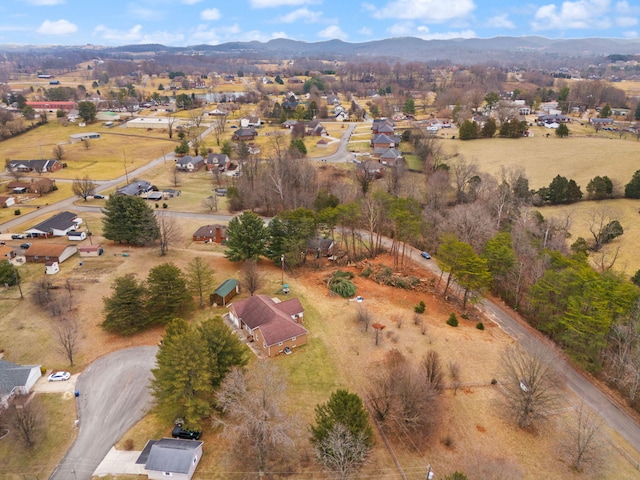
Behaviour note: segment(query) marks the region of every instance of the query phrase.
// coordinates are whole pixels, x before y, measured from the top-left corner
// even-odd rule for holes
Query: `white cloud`
[[[318,37],[326,39],[338,39],[345,40],[348,38],[348,34],[341,30],[339,26],[335,25],[332,25],[318,32]]]
[[[368,36],[373,35],[373,31],[371,28],[367,27],[362,27],[362,28],[358,30],[358,33],[362,35],[366,35]]]
[[[536,19],[531,23],[533,30],[562,29],[604,29],[610,27],[611,23],[607,14],[610,14],[610,0],[578,0],[563,2],[559,10],[555,4],[544,5],[537,10],[534,17]]]
[[[164,16],[163,11],[159,9],[149,8],[139,5],[131,4],[128,8],[128,14],[133,18],[134,18],[138,21],[144,20],[151,21],[159,21],[163,20]]]
[[[62,20],[55,21],[45,20],[38,29],[37,33],[45,35],[65,35],[77,32],[78,26],[66,20],[62,19]]]
[[[65,3],[65,0],[27,0],[27,3],[37,6],[51,6],[60,5]]]
[[[216,8],[210,8],[212,9],[207,9],[203,10],[200,14],[200,19],[207,21],[213,21],[218,20],[221,18],[221,14],[219,10]]]
[[[510,20],[508,14],[498,15],[487,20],[487,26],[492,27],[498,28],[515,29],[516,27],[514,23]]]
[[[477,34],[473,31],[469,30],[446,32],[434,32],[432,33],[428,27],[424,25],[416,25],[412,22],[398,22],[387,28],[386,32],[395,37],[399,37],[410,36],[420,38],[426,40],[440,40],[460,38],[476,38]]]
[[[637,31],[627,31],[629,32],[624,32],[623,35],[626,38],[638,38],[638,36],[639,36]]]
[[[201,2],[203,0],[182,0],[182,3],[188,5],[194,5]]]
[[[102,25],[97,26],[93,31],[93,35],[98,37],[107,44],[123,45],[128,44],[135,44],[158,43],[166,45],[180,45],[184,43],[184,35],[177,33],[173,33],[161,31],[149,33],[144,33],[142,25],[138,24],[128,30],[122,30],[112,29]]]
[[[242,32],[238,24],[234,24],[213,28],[211,28],[207,25],[200,25],[196,28],[196,32],[191,35],[187,40],[187,45],[200,44],[209,44],[214,45],[231,41],[237,41],[240,36],[245,41],[257,41],[264,42],[276,38],[289,38],[285,32],[279,32],[265,33],[255,30],[246,32]]]
[[[395,37],[414,36],[416,32],[416,28],[413,22],[400,22],[394,24],[387,28],[386,32]]]
[[[633,17],[628,17],[624,16],[626,17],[618,17],[615,22],[618,26],[626,28],[637,25],[638,23],[638,19]]]
[[[284,23],[295,23],[301,21],[308,23],[315,23],[319,21],[323,14],[322,12],[316,11],[312,11],[304,7],[293,11],[285,15],[276,18],[276,22],[277,21]]]
[[[250,0],[251,7],[256,8],[266,8],[286,6],[297,6],[301,5],[319,3],[315,0]]]
[[[429,0],[393,0],[382,7],[375,7],[370,4],[364,4],[363,8],[372,12],[373,16],[378,19],[390,19],[394,18],[402,20],[419,20],[428,23],[438,23],[466,17],[472,13],[476,6],[473,0],[459,0],[453,1]]]

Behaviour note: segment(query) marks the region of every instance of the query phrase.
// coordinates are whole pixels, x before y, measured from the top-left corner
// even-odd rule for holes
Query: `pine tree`
[[[147,280],[147,287],[148,295],[146,303],[146,310],[152,323],[165,324],[177,317],[181,317],[190,306],[192,298],[187,289],[186,281],[180,269],[172,263],[164,263],[153,268],[149,273]]]
[[[240,341],[230,328],[224,324],[221,317],[217,316],[209,319],[202,323],[197,329],[205,344],[207,361],[204,365],[208,370],[212,387],[217,388],[234,365],[240,367],[247,364],[248,360],[246,347]]]
[[[150,320],[144,308],[145,302],[146,290],[142,282],[139,282],[132,273],[116,278],[111,287],[113,292],[111,296],[104,298],[104,305],[105,319],[102,324],[102,327],[111,332],[123,335],[131,335],[143,329],[149,324]]]
[[[264,254],[267,237],[267,230],[262,219],[256,214],[247,210],[242,215],[234,217],[229,223],[227,229],[227,249],[224,253],[226,258],[233,262],[240,262],[249,259],[254,259]]]
[[[137,196],[111,195],[107,201],[102,211],[104,215],[103,220],[103,237],[118,242],[124,242],[135,245],[148,245],[159,238],[159,227],[153,211],[148,205],[145,200]]]
[[[204,308],[204,298],[205,292],[209,291],[213,287],[214,281],[214,270],[200,257],[196,257],[188,263],[186,274],[186,279],[189,289],[197,293],[199,297],[199,304],[200,308]]]

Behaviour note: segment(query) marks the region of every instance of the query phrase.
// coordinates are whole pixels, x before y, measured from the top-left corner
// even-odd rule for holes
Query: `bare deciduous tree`
[[[449,375],[451,378],[452,386],[454,391],[454,395],[456,395],[461,383],[460,374],[460,366],[459,362],[455,361],[449,361],[448,366]]]
[[[173,135],[173,131],[175,122],[177,117],[174,113],[169,113],[166,118],[167,118],[168,134],[169,138],[172,139]]]
[[[438,391],[443,390],[444,374],[441,362],[438,353],[433,350],[429,350],[424,356],[421,362],[421,366],[427,385]]]
[[[211,195],[203,199],[202,203],[203,207],[207,208],[210,212],[219,210],[218,209],[218,200],[216,195]]]
[[[356,314],[356,322],[364,324],[364,331],[367,332],[370,325],[372,321],[372,316],[370,312],[364,307],[360,305]]]
[[[345,480],[351,477],[363,464],[366,460],[370,449],[365,443],[362,432],[359,437],[355,437],[345,426],[340,423],[336,423],[330,431],[327,437],[314,446],[316,457],[320,463],[330,471],[337,475],[337,479]]]
[[[532,348],[530,352],[519,346],[512,346],[503,352],[501,360],[501,372],[502,376],[501,387],[507,406],[513,418],[521,428],[529,427],[535,422],[544,420],[548,418],[557,404],[558,396],[555,386],[556,376],[551,364],[552,352],[541,348]]]
[[[76,177],[73,181],[72,186],[72,190],[74,194],[84,199],[85,203],[87,200],[87,198],[93,194],[98,184],[87,175],[86,174],[83,178]]]
[[[287,388],[287,383],[285,378],[275,365],[269,362],[261,362],[252,371],[244,372],[235,366],[226,376],[215,396],[217,405],[223,415],[214,419],[214,423],[224,425],[224,436],[237,442],[239,447],[232,450],[241,455],[245,466],[256,470],[262,473],[273,466],[284,450],[293,447],[294,443],[290,434],[297,426],[299,422],[296,418],[284,413],[280,408]]]
[[[66,153],[62,145],[57,145],[53,147],[52,151],[54,158],[58,160],[58,161],[62,161],[65,157]]]
[[[244,285],[252,297],[256,291],[262,286],[263,281],[262,277],[258,268],[257,262],[253,259],[249,259],[244,262],[242,270],[243,270],[243,275]]]
[[[200,308],[204,308],[204,293],[212,288],[214,283],[214,270],[200,257],[195,257],[188,264],[186,272],[186,277],[187,283],[190,289],[198,293],[199,299],[199,304]]]
[[[226,127],[227,115],[219,115],[214,118],[212,123],[213,131],[217,146],[220,146],[221,139]]]
[[[58,348],[61,353],[65,355],[69,362],[70,366],[74,366],[74,360],[78,345],[79,339],[79,333],[78,322],[76,318],[62,318],[54,320],[53,329],[55,337],[58,343]]]
[[[157,212],[156,214],[159,230],[159,236],[160,256],[166,256],[170,246],[173,245],[179,241],[181,234],[181,230],[174,217],[173,217]]]
[[[561,448],[567,456],[570,465],[572,469],[582,473],[586,467],[591,470],[601,466],[602,462],[606,456],[606,447],[602,433],[602,420],[595,413],[591,411],[581,403],[568,421],[564,430],[564,436]]]
[[[29,402],[19,406],[14,404],[9,409],[9,414],[10,422],[17,434],[20,442],[27,448],[31,449],[36,445],[44,430],[44,414],[37,397],[32,397]]]

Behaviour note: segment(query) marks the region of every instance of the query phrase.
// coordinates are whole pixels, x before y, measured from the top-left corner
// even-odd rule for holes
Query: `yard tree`
[[[311,435],[311,443],[315,446],[319,442],[327,438],[334,425],[339,423],[346,427],[350,434],[356,439],[360,439],[368,448],[372,448],[374,444],[373,428],[370,423],[368,413],[360,397],[356,394],[352,393],[345,389],[338,389],[332,393],[329,399],[326,403],[317,405],[315,411],[315,424],[310,427]]]
[[[494,291],[502,291],[508,281],[508,274],[516,264],[516,255],[512,245],[512,235],[508,232],[500,232],[486,242],[483,253],[484,258],[487,260],[487,268],[491,274],[493,287]]]
[[[214,285],[214,271],[210,265],[201,257],[198,256],[192,259],[189,263],[185,272],[186,276],[187,285],[191,291],[196,292],[199,298],[199,305],[201,309],[205,306],[204,301],[205,293],[210,291]]]
[[[146,282],[148,294],[146,301],[146,312],[151,322],[157,324],[166,324],[174,318],[184,315],[185,311],[189,309],[192,299],[191,295],[187,288],[187,283],[182,272],[177,266],[172,263],[163,263],[151,269],[147,278]]]
[[[568,126],[564,123],[560,123],[555,131],[555,135],[560,138],[568,137],[570,132]]]
[[[81,178],[76,176],[72,184],[72,190],[74,194],[82,198],[86,202],[88,197],[92,195],[97,187],[97,183],[86,174]]]
[[[477,123],[467,119],[460,125],[459,130],[459,138],[462,140],[467,140],[474,139],[478,138],[478,127]]]
[[[366,461],[371,450],[362,439],[362,435],[356,437],[342,423],[335,423],[326,436],[314,444],[314,451],[316,458],[326,469],[335,474],[337,479],[345,480],[351,477]]]
[[[492,91],[488,93],[487,94],[484,99],[487,105],[487,106],[490,110],[500,101],[500,97],[498,93]]]
[[[464,266],[475,254],[471,245],[460,241],[455,236],[447,235],[438,249],[437,262],[443,273],[448,273],[447,282],[443,294],[445,297],[452,282],[462,270]]]
[[[308,239],[315,235],[315,216],[312,210],[303,208],[299,208],[294,210],[282,212],[270,222],[268,226],[269,238],[267,256],[274,261],[277,265],[281,264],[281,256],[284,255],[288,266],[298,266],[303,260],[301,253],[306,251]]]
[[[67,357],[70,366],[74,366],[75,355],[78,348],[79,338],[79,333],[78,322],[76,318],[60,318],[54,320],[53,327],[54,336],[58,344],[58,350]]]
[[[607,446],[603,432],[603,420],[596,413],[591,411],[581,402],[574,413],[573,411],[567,421],[561,437],[561,449],[564,453],[572,469],[578,472],[582,472],[586,469],[593,471],[601,466],[607,455]]]
[[[232,367],[241,367],[247,364],[248,360],[248,351],[246,347],[238,338],[230,328],[225,324],[220,316],[216,316],[203,322],[196,328],[200,336],[204,341],[207,361],[205,365],[209,372],[210,381],[213,388],[218,388]]]
[[[517,345],[507,348],[503,353],[501,359],[501,391],[509,411],[512,417],[521,429],[527,428],[551,416],[558,404],[558,394],[555,386],[557,381],[552,364],[552,352],[540,349],[529,352],[521,346]]]
[[[88,123],[92,123],[96,119],[97,111],[97,107],[93,102],[89,101],[82,101],[78,103],[78,113],[81,119],[82,118],[84,122]]]
[[[18,284],[19,275],[17,267],[12,264],[9,260],[0,260],[0,285],[8,286],[12,286]]]
[[[265,253],[265,247],[267,240],[267,230],[262,219],[256,214],[250,211],[246,211],[239,216],[234,217],[229,223],[227,229],[227,248],[224,253],[226,258],[233,262],[240,262],[249,259],[256,259]]]
[[[11,426],[17,434],[17,439],[29,450],[33,449],[38,442],[42,439],[45,434],[45,428],[46,414],[38,395],[34,398],[21,407],[13,403],[9,408],[7,414],[8,419]]]
[[[280,467],[284,457],[294,445],[292,434],[299,421],[290,412],[286,413],[281,409],[288,387],[286,378],[273,362],[259,362],[252,370],[244,371],[235,367],[228,373],[215,395],[216,406],[222,413],[214,422],[223,426],[223,435],[237,444],[233,450],[240,456],[235,460],[244,468],[248,468],[258,472],[260,476],[268,469]]]
[[[488,269],[486,259],[474,253],[473,255],[469,254],[461,258],[460,268],[457,275],[457,283],[464,288],[463,307],[463,311],[466,307],[470,292],[479,291],[489,286],[491,279],[491,275]]]
[[[405,100],[403,108],[403,113],[411,115],[415,115],[415,101],[414,99],[410,97]]]
[[[103,215],[103,237],[120,243],[125,242],[134,245],[147,245],[159,239],[159,230],[158,223],[153,211],[144,199],[137,196],[111,195],[102,210]]]
[[[173,422],[180,417],[183,421],[186,428],[199,429],[204,418],[213,411],[213,395],[214,391],[209,369],[203,367],[208,363],[206,342],[196,328],[188,326],[184,320],[177,318],[170,322],[167,326],[165,335],[156,356],[158,367],[152,370],[153,378],[151,382],[151,388],[157,404],[159,416],[169,422]]]
[[[481,129],[480,131],[480,135],[484,138],[492,138],[495,134],[497,130],[497,127],[496,122],[494,118],[489,118],[484,124]]]
[[[612,111],[610,105],[607,103],[600,111],[600,118],[608,118],[612,115]]]
[[[640,198],[640,170],[637,170],[633,175],[631,180],[625,187],[624,194],[625,198],[632,198],[636,199]]]
[[[613,183],[608,176],[597,176],[590,180],[586,188],[587,194],[588,199],[595,200],[601,200],[606,198],[610,198],[613,194]]]
[[[115,279],[111,286],[112,292],[111,296],[103,298],[105,318],[101,325],[105,330],[123,335],[131,335],[147,327],[150,321],[145,308],[146,289],[143,283],[137,280],[134,274],[127,274]]]
[[[257,261],[253,259],[249,259],[244,262],[242,269],[244,285],[249,294],[253,296],[256,291],[262,286],[263,280],[258,267]]]
[[[158,227],[158,236],[160,251],[160,256],[165,256],[171,246],[179,242],[181,237],[181,229],[175,218],[167,215],[164,212],[160,211],[155,214]]]

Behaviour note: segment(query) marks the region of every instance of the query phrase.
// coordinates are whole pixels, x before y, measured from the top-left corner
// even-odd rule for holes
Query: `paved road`
[[[77,399],[80,423],[78,436],[65,457],[50,477],[50,480],[89,480],[97,467],[111,448],[147,411],[151,400],[149,385],[151,370],[155,365],[157,347],[145,346],[121,350],[101,357],[88,367],[78,378],[76,388],[80,394]]]
[[[601,416],[608,425],[626,439],[636,452],[640,453],[640,426],[633,417],[621,408],[586,377],[574,368],[566,359],[562,352],[542,335],[521,320],[506,307],[502,307],[490,300],[484,299],[480,306],[481,310],[503,330],[527,349],[545,348],[553,357],[550,361],[557,371],[565,380],[567,387],[575,392],[578,398]],[[438,276],[442,273],[435,260],[426,260],[420,257],[420,252],[412,247],[411,254],[420,265],[432,271],[433,274]]]

